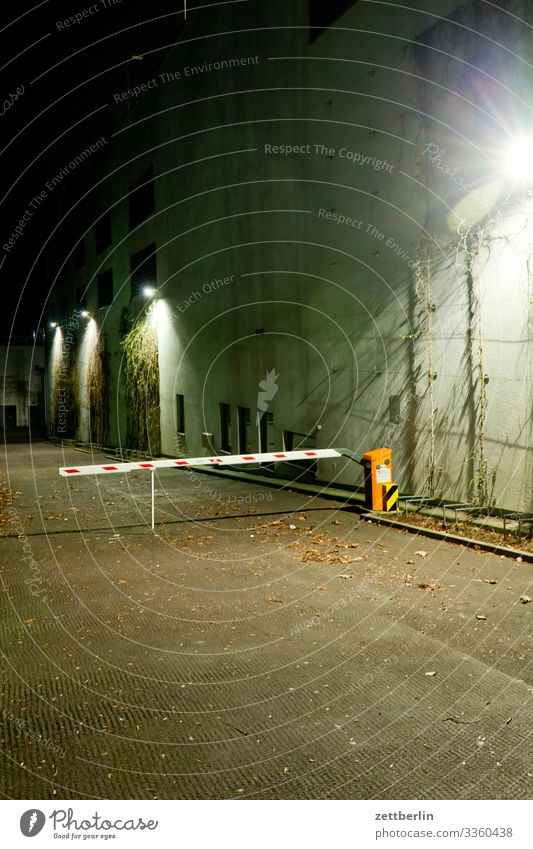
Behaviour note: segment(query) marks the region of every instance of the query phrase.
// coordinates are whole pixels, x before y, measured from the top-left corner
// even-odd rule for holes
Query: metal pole
[[[155,527],[155,470],[151,469],[151,527],[153,531]]]

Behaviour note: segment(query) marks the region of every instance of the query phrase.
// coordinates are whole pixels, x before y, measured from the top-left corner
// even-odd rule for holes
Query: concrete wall
[[[152,241],[157,243],[162,451],[176,453],[175,395],[185,395],[186,451],[202,453],[202,432],[212,432],[219,448],[219,403],[232,405],[232,448],[237,446],[237,406],[250,407],[254,420],[261,380],[274,368],[277,390],[270,403],[281,448],[284,430],[308,433],[320,424],[317,446],[342,445],[361,452],[388,443],[394,448],[395,476],[403,490],[433,489],[453,498],[469,498],[476,490],[505,507],[531,509],[531,455],[530,256],[529,201],[499,181],[496,152],[507,143],[502,111],[502,91],[514,106],[529,83],[529,69],[487,39],[506,32],[515,49],[526,30],[501,13],[483,17],[487,38],[471,32],[478,4],[439,3],[439,16],[460,8],[453,23],[372,4],[357,4],[337,23],[351,31],[331,29],[310,44],[304,4],[273,3],[263,10],[243,4],[236,30],[223,6],[210,10],[208,32],[224,34],[207,38],[205,19],[194,14],[180,38],[189,40],[186,53],[173,48],[139,96],[117,101],[125,116],[110,150],[110,173],[98,208],[113,207],[114,247],[108,259],[96,259],[90,233],[87,269],[65,275],[62,286],[71,287],[111,264],[115,275],[115,302],[110,310],[96,310],[94,286],[86,304],[107,337],[113,395],[110,399],[110,443],[117,444],[125,434],[124,402],[121,396],[119,330],[121,310],[129,307],[129,257]],[[130,184],[153,162],[156,175],[156,214],[133,232],[128,232],[126,195]],[[360,471],[323,461],[319,476],[359,483]],[[237,68],[209,68],[209,62],[244,60]],[[491,108],[491,93],[499,93],[498,110]],[[184,70],[208,64],[200,74]]]

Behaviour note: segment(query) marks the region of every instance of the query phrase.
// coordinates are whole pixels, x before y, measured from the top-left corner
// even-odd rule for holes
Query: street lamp
[[[529,182],[533,177],[533,138],[524,138],[515,140],[508,150],[505,158],[504,169],[507,176],[518,182]]]

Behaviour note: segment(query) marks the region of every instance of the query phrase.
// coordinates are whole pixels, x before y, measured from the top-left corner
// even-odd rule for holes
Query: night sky
[[[39,3],[10,4],[4,7],[2,27],[1,137],[2,165],[0,171],[2,205],[1,228],[2,240],[0,277],[4,299],[0,335],[30,335],[42,322],[41,312],[56,269],[57,255],[66,255],[71,247],[65,244],[66,231],[57,225],[76,199],[80,188],[76,172],[70,173],[66,182],[47,191],[45,184],[91,141],[113,132],[123,119],[125,107],[113,103],[109,93],[135,84],[136,76],[145,80],[164,58],[166,46],[177,40],[183,23],[183,5],[169,0],[158,0],[155,8],[137,0],[98,0],[93,4],[45,0]],[[98,175],[99,163],[96,154],[80,176],[86,182],[88,168]],[[85,11],[80,22],[67,20]],[[143,61],[131,60],[134,55],[143,55]]]

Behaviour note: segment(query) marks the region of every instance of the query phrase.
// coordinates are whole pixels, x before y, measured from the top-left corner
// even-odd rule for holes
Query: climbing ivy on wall
[[[102,446],[106,445],[108,436],[107,373],[107,358],[105,340],[102,333],[98,332],[88,354],[87,371],[87,387],[90,427],[90,441]]]
[[[461,239],[460,247],[465,255],[469,306],[468,349],[471,374],[470,378],[474,393],[475,419],[473,453],[474,476],[471,485],[473,503],[480,506],[490,506],[492,495],[490,491],[488,467],[486,455],[486,415],[488,404],[487,384],[488,380],[485,370],[485,362],[482,321],[482,290],[480,260],[482,247],[487,245],[489,224],[475,228]]]
[[[65,384],[65,405],[68,411],[67,418],[67,436],[70,438],[77,438],[78,432],[80,397],[78,371],[78,364],[77,349],[74,349],[66,375]]]
[[[161,441],[160,428],[159,364],[157,334],[154,317],[155,304],[151,304],[134,322],[129,330],[124,315],[122,323],[123,333],[121,345],[124,356],[123,365],[125,396],[127,416],[127,446],[143,451],[148,451],[153,455],[159,454]]]
[[[63,347],[53,370],[51,413],[52,413],[53,435],[63,438],[71,439],[77,436],[78,431],[80,396],[79,388],[77,348],[73,345],[67,352]]]
[[[460,229],[454,245],[457,266],[465,270],[468,301],[466,375],[466,380],[471,427],[470,431],[471,437],[470,450],[466,461],[469,467],[469,488],[472,504],[491,507],[494,483],[488,466],[486,450],[486,417],[489,400],[487,388],[488,378],[485,369],[485,359],[483,325],[483,269],[482,254],[488,252],[492,221],[471,228],[463,233]],[[432,264],[427,245],[421,244],[417,251],[417,259],[413,268],[414,284],[417,301],[422,309],[419,329],[407,338],[419,339],[425,343],[427,383],[426,397],[428,405],[427,436],[427,462],[428,472],[425,482],[425,491],[434,494],[440,472],[436,465],[436,431],[435,418],[437,411],[435,403],[433,385],[435,380],[433,342],[433,319]]]
[[[436,470],[435,421],[436,411],[434,399],[433,385],[435,378],[433,355],[433,307],[431,259],[427,244],[423,242],[417,253],[417,259],[414,266],[414,282],[417,299],[423,310],[424,341],[426,346],[427,388],[427,393],[429,409],[428,422],[428,471],[425,483],[425,488],[429,495],[433,496],[436,484]]]

